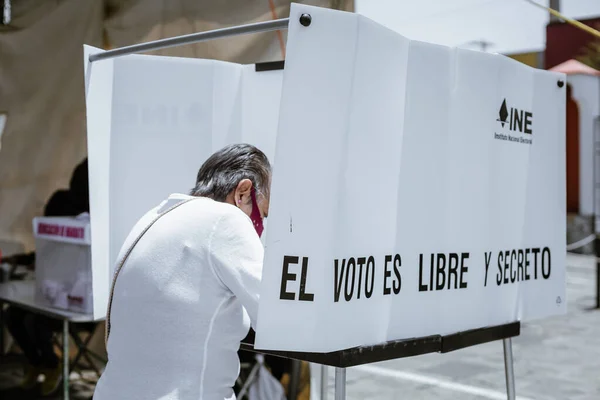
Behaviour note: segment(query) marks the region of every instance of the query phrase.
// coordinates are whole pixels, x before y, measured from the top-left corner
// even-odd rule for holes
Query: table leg
[[[66,318],[63,321],[63,400],[69,400],[69,322]]]
[[[515,381],[513,363],[512,342],[511,338],[506,338],[508,339],[503,339],[504,356],[505,366],[505,372],[507,391],[507,400],[516,400]]]
[[[328,390],[328,366],[326,365],[321,365],[321,376],[320,380],[321,380],[320,400],[327,400]]]
[[[335,397],[334,395],[335,400],[346,400],[346,369],[342,368],[336,367],[335,372]]]
[[[5,354],[5,341],[4,328],[5,330],[4,321],[4,303],[0,301],[0,355],[4,356]]]

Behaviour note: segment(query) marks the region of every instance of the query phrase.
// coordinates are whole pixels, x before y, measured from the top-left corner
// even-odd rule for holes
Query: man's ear
[[[237,205],[248,203],[246,202],[250,201],[251,192],[253,185],[252,181],[249,179],[242,179],[238,184],[235,191],[235,200]]]

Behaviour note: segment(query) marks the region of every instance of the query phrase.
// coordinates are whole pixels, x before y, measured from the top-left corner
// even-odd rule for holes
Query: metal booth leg
[[[505,372],[507,391],[507,400],[516,400],[515,381],[513,363],[512,341],[511,337],[503,340],[504,356],[505,366]]]
[[[69,322],[66,318],[63,321],[63,357],[63,400],[69,400]]]
[[[320,390],[320,400],[327,400],[328,390],[328,366],[326,365],[321,365],[321,375],[320,379],[321,383]]]
[[[289,396],[289,400],[297,400],[298,395],[299,391],[300,376],[301,372],[301,361],[293,359],[291,361],[291,371],[289,385],[288,390]]]
[[[336,367],[335,372],[335,394],[334,396],[335,400],[346,400],[346,369],[342,368]]]
[[[596,237],[594,243],[596,259],[596,303],[595,308],[600,310],[600,235],[596,232]]]

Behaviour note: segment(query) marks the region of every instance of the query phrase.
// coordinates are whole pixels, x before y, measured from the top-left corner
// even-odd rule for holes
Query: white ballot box
[[[36,247],[36,285],[35,300],[41,304],[57,308],[84,313],[92,313],[94,300],[92,290],[91,245],[89,216],[85,214],[79,217],[43,217],[35,218],[33,222]]]

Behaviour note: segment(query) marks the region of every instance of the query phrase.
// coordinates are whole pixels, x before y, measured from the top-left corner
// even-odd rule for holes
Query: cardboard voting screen
[[[256,348],[266,349],[327,352],[357,346],[435,334],[445,334],[565,312],[565,88],[557,85],[562,75],[529,68],[502,56],[450,48],[410,40],[356,14],[295,5],[291,10],[271,197],[271,208],[257,330]],[[298,22],[302,12],[313,16],[309,27]]]
[[[118,254],[130,230],[139,218],[173,193],[188,193],[194,186],[198,169],[212,153],[228,144],[244,142],[257,145],[272,161],[274,154],[282,71],[255,72],[255,65],[241,65],[210,60],[138,55],[134,55],[87,63],[88,54],[103,51],[86,45],[86,89],[92,242],[93,289],[103,301],[94,302],[94,311],[97,316],[105,315],[109,288]]]
[[[555,85],[561,75],[532,70],[504,57],[442,47],[409,40],[358,15],[295,5],[292,10],[285,71],[255,72],[253,67],[213,61],[150,56],[128,56],[86,64],[86,79],[94,299],[107,299],[114,263],[124,239],[137,219],[173,192],[189,192],[195,181],[196,170],[211,153],[229,143],[249,142],[264,150],[275,166],[257,337],[258,348],[285,350],[326,351],[417,336],[444,334],[565,312],[564,241],[564,89]],[[310,27],[297,23],[303,11],[312,14]],[[105,301],[93,302],[96,317],[106,312]],[[86,47],[86,56],[101,50]]]

